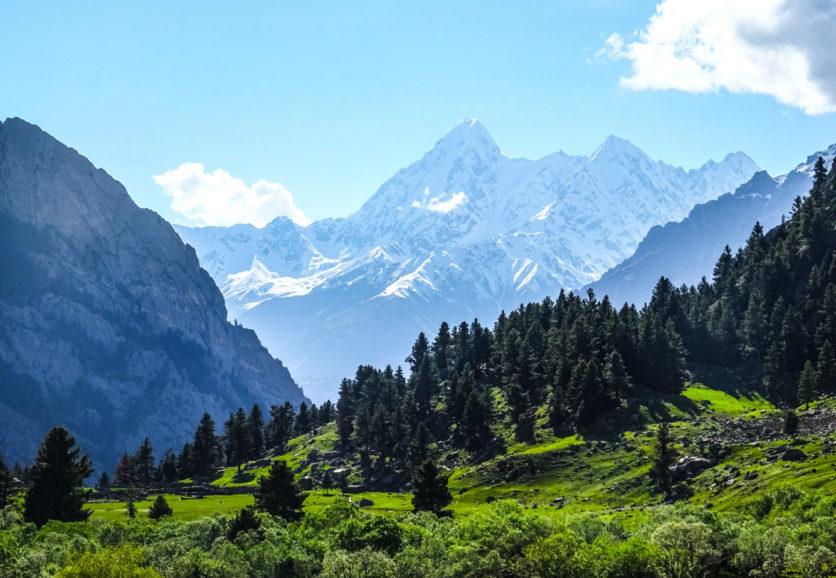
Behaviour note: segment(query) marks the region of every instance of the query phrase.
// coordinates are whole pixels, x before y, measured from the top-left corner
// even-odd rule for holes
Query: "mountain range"
[[[222,289],[231,317],[256,330],[268,348],[283,359],[314,400],[333,396],[341,378],[352,373],[359,362],[380,365],[401,363],[418,331],[433,332],[442,321],[494,319],[499,312],[568,288],[582,288],[631,255],[651,227],[684,218],[694,206],[733,190],[759,170],[756,164],[741,151],[689,171],[652,159],[628,141],[611,136],[590,155],[570,155],[560,152],[534,160],[505,157],[480,121],[466,119],[439,141],[423,158],[394,174],[357,212],[346,218],[319,220],[304,228],[282,217],[260,229],[249,225],[195,228],[175,227],[183,240],[195,248],[202,264]]]
[[[178,449],[190,439],[203,412],[222,419],[229,413],[257,402],[264,407],[289,401],[296,405],[307,400],[282,363],[270,356],[253,331],[228,322],[224,299],[211,277],[201,268],[194,250],[186,246],[168,223],[153,211],[137,208],[122,185],[78,154],[35,126],[13,117],[0,124],[0,445],[8,462],[30,463],[43,436],[54,425],[66,426],[92,457],[97,469],[111,470],[121,452],[134,450],[147,434],[160,454],[167,447]]]
[[[773,228],[790,214],[795,198],[806,194],[811,189],[814,163],[821,155],[828,167],[836,154],[836,144],[808,157],[789,173],[774,178],[765,171],[760,171],[735,191],[694,207],[685,219],[652,228],[641,242],[633,255],[607,272],[590,286],[598,295],[608,295],[614,304],[627,302],[639,305],[649,301],[652,289],[661,276],[667,276],[676,286],[697,284],[703,276],[711,280],[712,272],[719,256],[727,244],[734,252],[743,245],[758,221],[765,231]]]

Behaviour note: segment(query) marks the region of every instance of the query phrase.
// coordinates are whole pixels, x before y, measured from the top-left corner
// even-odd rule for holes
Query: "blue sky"
[[[588,155],[611,133],[628,139],[654,157],[689,168],[740,149],[773,174],[784,173],[810,153],[836,141],[836,76],[813,48],[819,28],[806,29],[811,11],[830,11],[819,25],[826,32],[836,20],[832,1],[800,0],[790,3],[795,19],[786,16],[779,0],[735,3],[740,13],[708,0],[689,12],[682,0],[646,1],[597,0],[552,2],[252,2],[248,3],[124,2],[0,2],[0,117],[17,116],[34,123],[76,149],[124,183],[136,202],[176,222],[189,222],[171,208],[172,199],[153,178],[188,163],[201,163],[207,174],[220,169],[227,183],[266,183],[254,195],[276,192],[308,220],[354,212],[393,173],[417,159],[464,117],[478,117],[506,155],[534,158],[559,150]],[[696,60],[671,62],[658,42],[673,29]],[[751,62],[778,45],[797,48],[796,59],[777,57]],[[719,62],[701,62],[700,47],[715,41],[723,45],[709,52],[723,55]],[[757,20],[758,34],[748,34],[749,18]],[[726,20],[740,25],[735,28],[715,25]]]

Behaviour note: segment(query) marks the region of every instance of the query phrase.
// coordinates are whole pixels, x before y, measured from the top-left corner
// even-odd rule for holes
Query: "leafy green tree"
[[[162,494],[159,494],[148,512],[148,517],[155,520],[159,520],[164,517],[173,515],[173,511]]]
[[[432,460],[427,460],[415,470],[412,478],[413,490],[412,504],[415,511],[427,511],[439,515],[444,508],[451,503],[452,497],[447,487],[448,477],[440,474],[436,465]]]
[[[302,516],[302,507],[305,497],[295,482],[293,473],[287,463],[282,460],[276,460],[272,464],[267,476],[263,476],[258,479],[258,487],[255,493],[255,507],[272,515],[277,516],[289,521],[299,520]]]
[[[662,492],[665,497],[670,497],[672,483],[670,469],[674,463],[676,458],[676,454],[673,445],[673,439],[669,424],[666,422],[661,422],[658,427],[654,438],[651,445],[651,454],[652,464],[649,473],[658,491]]]
[[[84,480],[94,472],[91,461],[86,453],[82,455],[74,439],[67,430],[61,427],[55,427],[49,431],[39,448],[36,459],[31,471],[31,484],[24,499],[24,516],[27,521],[35,523],[39,527],[51,520],[70,522],[87,520],[92,511],[83,508],[85,501]]]

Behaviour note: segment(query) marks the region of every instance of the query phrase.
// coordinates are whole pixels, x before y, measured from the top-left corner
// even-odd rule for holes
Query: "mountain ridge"
[[[320,359],[313,368],[310,351],[351,349],[356,356],[378,364],[399,363],[404,339],[425,323],[434,326],[442,319],[491,317],[522,302],[586,284],[628,256],[651,226],[685,216],[694,204],[734,189],[758,168],[746,155],[733,153],[725,160],[688,171],[651,159],[628,141],[611,136],[593,155],[551,154],[536,160],[505,157],[482,123],[469,119],[456,126],[417,161],[396,172],[354,214],[344,218],[319,220],[303,228],[275,220],[262,229],[205,229],[175,228],[185,241],[195,247],[202,263],[223,289],[231,316],[251,327],[284,358],[311,394],[316,386],[332,395],[342,374],[353,372],[353,367]],[[279,323],[319,327],[315,337],[288,340],[273,336]],[[329,364],[328,383],[304,381]],[[401,330],[376,321],[364,324],[362,319],[384,318],[411,327]],[[372,359],[357,339],[374,340]],[[254,256],[260,265],[253,269]]]

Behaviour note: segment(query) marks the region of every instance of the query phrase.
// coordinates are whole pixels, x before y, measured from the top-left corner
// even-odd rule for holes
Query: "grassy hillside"
[[[705,456],[715,464],[686,483],[692,502],[724,510],[736,508],[758,492],[786,483],[801,489],[817,489],[836,493],[836,434],[832,433],[836,417],[836,401],[826,400],[798,408],[802,426],[796,438],[782,434],[782,413],[758,395],[742,391],[713,389],[699,383],[689,383],[681,394],[663,396],[640,391],[627,407],[605,416],[593,436],[576,434],[555,438],[543,415],[536,425],[535,442],[528,444],[515,442],[510,423],[497,425],[499,454],[476,464],[463,451],[431,445],[431,453],[449,473],[449,487],[454,499],[450,507],[457,515],[468,515],[494,500],[513,499],[527,508],[548,514],[640,510],[661,504],[661,495],[653,491],[647,475],[650,466],[649,447],[660,419],[670,420],[678,456]],[[291,439],[284,454],[271,457],[288,461],[298,480],[315,478],[326,470],[347,470],[348,497],[355,502],[370,500],[369,511],[396,512],[411,510],[410,493],[379,491],[364,481],[359,455],[337,459],[335,423],[319,429],[318,435],[307,435]],[[176,516],[188,519],[215,512],[234,512],[253,501],[249,494],[181,500],[174,496],[169,499]],[[254,487],[259,476],[266,473],[267,465],[245,464],[240,475],[233,467],[211,483],[219,487]],[[339,489],[323,490],[315,482],[305,501],[305,511],[319,511],[345,496]],[[125,516],[124,503],[93,504],[94,517],[111,518]],[[789,447],[804,453],[800,462],[781,459]],[[149,507],[151,502],[137,503],[140,512]]]

